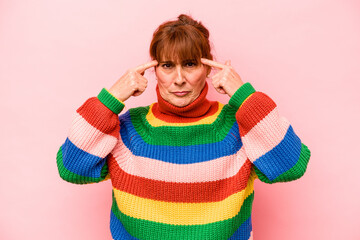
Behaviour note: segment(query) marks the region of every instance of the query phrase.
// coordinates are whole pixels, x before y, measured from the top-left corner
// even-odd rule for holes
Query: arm
[[[122,76],[118,80],[109,90],[103,88],[97,97],[90,98],[77,110],[71,125],[69,134],[65,142],[60,148],[57,154],[57,164],[60,176],[65,180],[72,183],[83,184],[103,181],[109,178],[109,173],[107,163],[108,154],[112,151],[119,139],[120,135],[120,125],[118,115],[124,107],[123,101],[127,100],[131,96],[138,96],[143,93],[147,85],[147,79],[143,77],[144,71],[155,66],[159,63],[155,60],[129,70]]]
[[[212,84],[219,93],[227,94],[230,96],[229,105],[237,109],[236,115],[236,119],[239,126],[239,131],[244,149],[249,159],[254,165],[255,170],[260,180],[267,183],[284,182],[291,181],[299,178],[305,173],[310,156],[310,152],[306,145],[301,142],[287,119],[279,115],[277,107],[273,100],[268,96],[261,92],[256,92],[250,83],[243,83],[240,76],[231,65],[230,59],[223,64],[207,59],[202,58],[200,62],[214,68],[220,69],[220,71],[212,77]]]
[[[251,83],[245,83],[238,89],[230,99],[229,104],[238,109],[236,115],[240,134],[245,151],[250,161],[254,164],[255,170],[260,180],[266,183],[285,182],[294,180],[300,178],[305,173],[310,156],[310,151],[307,147],[294,132],[293,128],[287,119],[279,114],[277,106],[271,98],[262,92],[256,92]]]
[[[56,159],[59,173],[62,179],[69,182],[79,184],[83,184],[99,182],[108,179],[108,168],[106,162],[108,155],[115,146],[119,138],[119,133],[120,127],[118,115],[124,107],[124,104],[104,88],[96,97],[89,98],[76,112],[73,118],[68,136],[64,144],[59,148]]]

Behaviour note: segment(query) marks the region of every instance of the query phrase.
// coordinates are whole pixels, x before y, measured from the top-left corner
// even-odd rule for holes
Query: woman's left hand
[[[211,77],[213,86],[219,93],[223,94],[227,94],[231,97],[236,91],[239,88],[243,85],[241,78],[233,68],[231,65],[230,60],[226,61],[225,64],[222,64],[208,59],[202,58],[201,57],[201,62],[206,65],[219,69],[220,69],[220,71]]]

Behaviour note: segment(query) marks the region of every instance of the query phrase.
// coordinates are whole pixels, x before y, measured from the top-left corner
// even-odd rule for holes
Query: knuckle
[[[136,82],[137,82],[137,76],[135,74],[131,74],[130,77],[131,81]]]
[[[137,85],[138,84],[134,81],[130,81],[129,85],[133,88],[135,88]]]

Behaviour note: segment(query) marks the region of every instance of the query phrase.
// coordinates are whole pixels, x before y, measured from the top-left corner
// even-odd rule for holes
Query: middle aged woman
[[[264,93],[256,91],[249,82],[244,83],[228,60],[225,64],[213,61],[209,40],[209,32],[202,24],[185,15],[180,15],[177,20],[165,22],[155,31],[150,47],[152,61],[129,70],[108,90],[103,88],[97,97],[90,98],[78,109],[67,140],[59,149],[57,160],[60,176],[67,181],[80,184],[98,182],[111,178],[113,189],[113,204],[111,210],[110,230],[114,239],[217,239],[252,239],[251,209],[254,196],[254,182],[257,178],[266,183],[286,182],[300,178],[306,170],[310,155],[309,149],[301,141],[286,118],[280,116],[276,105],[272,99]],[[141,95],[147,87],[147,80],[143,75],[146,70],[154,67],[157,80],[157,102],[145,107],[136,107],[119,116],[128,97]],[[230,99],[227,104],[207,100],[208,84],[206,80],[211,69],[218,69],[217,73],[211,77],[211,85],[220,93],[229,95]]]

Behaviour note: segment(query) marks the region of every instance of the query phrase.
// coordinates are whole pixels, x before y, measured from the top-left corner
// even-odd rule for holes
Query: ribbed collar
[[[208,86],[207,82],[205,82],[205,86],[198,97],[198,98],[188,105],[184,107],[179,107],[175,106],[163,99],[159,91],[159,88],[157,84],[156,89],[158,101],[158,108],[160,112],[167,115],[185,117],[191,118],[200,117],[206,114],[209,110],[211,106],[211,103],[206,97],[208,90]]]

